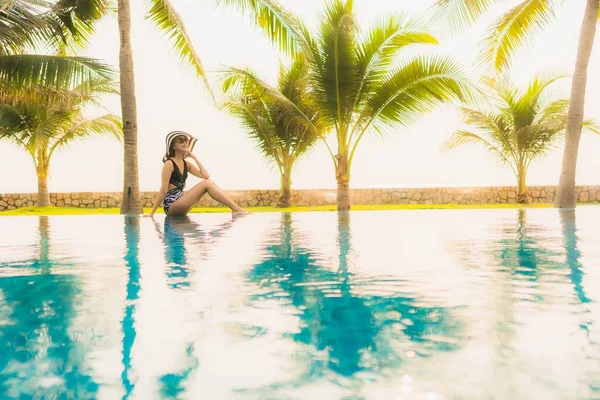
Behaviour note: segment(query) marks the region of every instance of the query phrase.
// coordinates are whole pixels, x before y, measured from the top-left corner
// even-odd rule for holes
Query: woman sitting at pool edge
[[[172,216],[182,216],[187,214],[206,192],[214,199],[230,208],[234,215],[249,213],[239,206],[209,179],[209,173],[192,152],[197,139],[184,131],[172,131],[166,137],[166,153],[163,159],[163,166],[161,174],[161,186],[154,203],[153,207],[148,216],[152,217],[162,201],[165,214]],[[188,174],[188,170],[192,175],[204,179],[186,192],[183,191]],[[187,160],[191,158],[194,162]]]

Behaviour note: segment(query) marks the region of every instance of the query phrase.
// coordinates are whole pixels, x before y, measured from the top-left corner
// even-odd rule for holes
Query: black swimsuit
[[[183,191],[188,174],[187,168],[187,164],[184,159],[184,170],[182,174],[179,168],[173,159],[168,159],[173,163],[174,169],[172,173],[170,178],[169,183],[175,185],[176,187],[168,191],[163,200],[164,213],[168,215],[168,211],[170,206],[183,194]]]

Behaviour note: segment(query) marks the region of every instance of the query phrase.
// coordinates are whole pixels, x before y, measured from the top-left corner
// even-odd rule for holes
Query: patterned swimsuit
[[[174,169],[170,178],[169,184],[170,183],[177,186],[176,187],[168,191],[163,200],[163,205],[164,211],[168,216],[168,211],[170,207],[177,199],[183,195],[183,190],[185,186],[185,182],[187,178],[188,173],[187,168],[187,164],[184,159],[184,168],[183,175],[177,165],[173,159],[168,159],[173,163]]]

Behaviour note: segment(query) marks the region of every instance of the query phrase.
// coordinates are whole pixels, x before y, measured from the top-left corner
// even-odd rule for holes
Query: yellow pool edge
[[[535,203],[531,204],[473,204],[469,205],[447,204],[395,204],[373,205],[352,205],[351,211],[421,210],[454,209],[462,210],[467,209],[509,209],[532,208],[552,208],[553,204],[541,203]],[[120,214],[120,208],[88,208],[66,207],[51,207],[26,207],[5,211],[0,211],[0,216],[35,216],[58,215],[77,215],[100,214]],[[260,207],[249,207],[248,210],[254,213],[273,212],[303,212],[326,211],[337,211],[336,205],[329,205],[325,206],[301,206],[285,208],[280,208],[268,206]],[[210,207],[206,208],[193,208],[190,213],[221,213],[230,212],[229,208],[221,207]],[[144,213],[148,213],[151,208],[144,208]],[[162,210],[157,210],[157,214],[162,212]]]

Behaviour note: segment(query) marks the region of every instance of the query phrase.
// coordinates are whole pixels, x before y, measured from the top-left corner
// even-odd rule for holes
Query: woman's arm
[[[209,179],[209,173],[206,169],[200,162],[194,154],[188,152],[187,157],[188,157],[193,159],[197,165],[197,167],[191,163],[187,163],[189,172],[193,175],[200,178],[205,179]],[[187,162],[185,158],[184,157],[184,161]]]
[[[158,192],[152,209],[149,214],[150,217],[152,217],[157,209],[160,205],[162,201],[168,190],[169,182],[172,173],[174,169],[172,162],[165,162],[162,169],[161,176],[161,186],[159,192]]]

